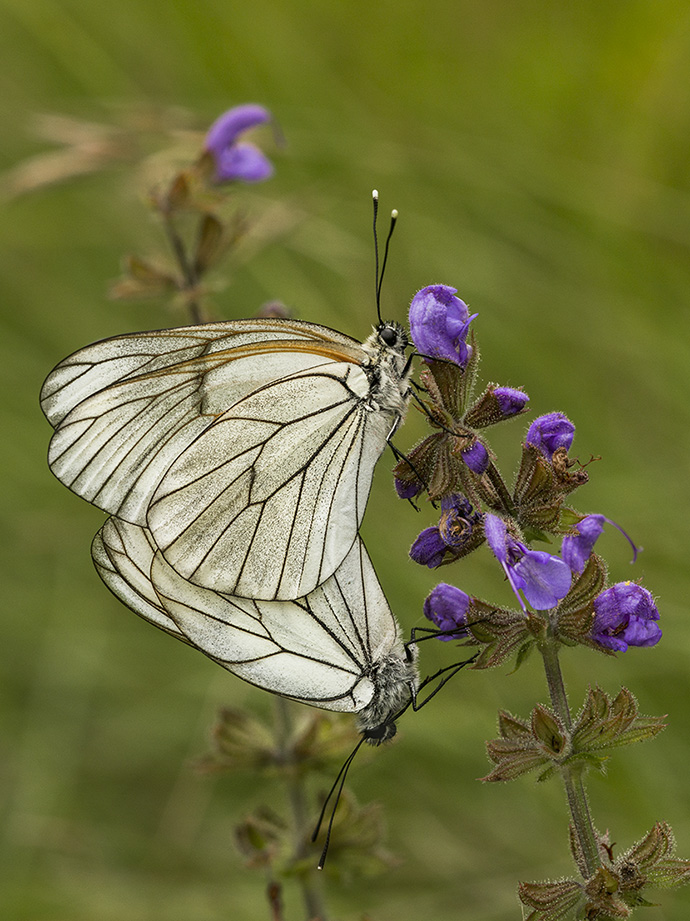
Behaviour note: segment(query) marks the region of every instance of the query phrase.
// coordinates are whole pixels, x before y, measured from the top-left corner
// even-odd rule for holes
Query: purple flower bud
[[[572,444],[576,427],[562,412],[551,412],[538,417],[529,427],[526,438],[526,443],[534,445],[551,460],[557,448],[564,447],[567,452]]]
[[[614,585],[600,594],[594,601],[595,617],[591,631],[592,638],[600,644],[613,650],[624,652],[631,646],[653,646],[661,639],[662,631],[655,622],[659,619],[659,612],[649,591],[636,583],[625,582]]]
[[[412,499],[421,493],[424,487],[420,482],[414,481],[405,481],[395,477],[394,480],[394,486],[398,496],[403,499]]]
[[[489,465],[489,456],[486,448],[482,442],[477,439],[468,447],[461,450],[461,455],[462,459],[470,470],[479,475],[483,474]]]
[[[569,591],[572,578],[570,568],[558,557],[545,552],[532,550],[509,535],[504,521],[496,515],[486,514],[484,522],[485,536],[492,551],[501,564],[521,606],[525,611],[525,605],[519,593],[521,589],[527,601],[535,610],[546,610],[554,607]]]
[[[498,402],[500,410],[504,418],[508,418],[521,412],[529,401],[529,396],[522,391],[514,388],[500,386],[493,389],[493,393]]]
[[[409,319],[412,338],[416,348],[424,357],[446,359],[464,368],[469,360],[471,349],[465,342],[471,321],[476,315],[470,316],[466,303],[456,296],[457,289],[443,285],[431,285],[420,290],[413,298],[410,306]]]
[[[422,531],[415,540],[409,552],[410,557],[416,562],[422,565],[426,565],[430,568],[435,568],[440,565],[443,560],[447,546],[440,534],[438,527],[429,527]]]
[[[240,181],[248,183],[262,181],[270,177],[273,172],[272,164],[258,148],[247,142],[238,142],[238,137],[246,131],[271,120],[271,115],[264,107],[254,104],[245,104],[233,108],[225,112],[213,123],[206,136],[204,147],[212,156],[216,167],[216,182]]]
[[[447,583],[441,583],[429,594],[424,603],[424,615],[442,631],[450,631],[457,627],[457,631],[452,634],[438,637],[442,641],[456,640],[469,636],[466,627],[466,616],[470,601],[470,597],[460,589]]]

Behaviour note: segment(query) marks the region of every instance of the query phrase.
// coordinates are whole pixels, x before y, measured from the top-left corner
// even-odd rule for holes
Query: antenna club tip
[[[391,213],[391,218],[393,221],[397,220],[399,213],[397,209],[393,209]]]
[[[378,190],[374,189],[373,191],[372,189],[372,198],[376,201],[378,201],[379,195]]]

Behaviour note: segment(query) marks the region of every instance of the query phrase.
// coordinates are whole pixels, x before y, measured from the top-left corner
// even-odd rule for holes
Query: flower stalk
[[[588,876],[593,875],[600,864],[598,845],[590,813],[583,781],[583,764],[560,764],[560,771],[564,785],[573,828],[585,861]],[[572,731],[573,723],[559,659],[559,645],[550,637],[538,646],[542,656],[549,694],[553,709],[569,736]]]
[[[309,819],[303,772],[299,771],[293,744],[294,728],[291,709],[294,705],[284,698],[276,695],[274,699],[274,722],[276,749],[276,761],[288,769],[283,774],[288,799],[292,815],[293,837],[293,860],[298,863],[308,856],[308,837],[306,833]],[[306,871],[297,875],[298,882],[301,890],[307,921],[328,921],[322,893],[314,872]]]

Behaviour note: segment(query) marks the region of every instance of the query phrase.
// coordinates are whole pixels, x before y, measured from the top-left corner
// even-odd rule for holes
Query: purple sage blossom
[[[410,499],[414,498],[421,493],[424,488],[423,484],[418,481],[410,481],[402,480],[395,476],[394,481],[394,485],[397,495],[403,499]]]
[[[552,412],[543,415],[534,420],[528,430],[525,443],[535,445],[551,462],[554,452],[560,447],[564,447],[566,451],[570,449],[574,437],[575,427],[571,421],[561,412]]]
[[[501,564],[523,610],[527,609],[518,591],[523,591],[526,601],[536,610],[546,610],[554,607],[569,591],[571,584],[571,571],[567,564],[560,558],[542,551],[531,550],[508,534],[505,522],[497,516],[487,513],[484,522],[485,536],[492,551]]]
[[[470,597],[460,589],[447,583],[441,583],[435,587],[424,602],[424,615],[442,631],[451,631],[458,628],[454,633],[437,637],[443,641],[457,640],[468,636],[466,616],[470,602]]]
[[[471,322],[478,314],[470,316],[466,303],[456,296],[457,289],[444,285],[430,285],[415,293],[410,306],[409,319],[412,338],[416,348],[423,356],[433,359],[446,359],[464,368],[471,354],[471,349],[465,342]]]
[[[461,457],[467,467],[475,473],[481,475],[487,468],[489,464],[489,457],[487,449],[481,441],[477,439],[468,447],[461,450]]]
[[[600,514],[593,514],[587,516],[575,525],[576,534],[566,535],[563,539],[561,553],[562,557],[576,576],[581,574],[590,555],[596,541],[603,531],[604,522],[612,525],[624,535],[633,548],[633,564],[637,558],[638,548],[624,530],[613,521]]]
[[[439,566],[443,561],[447,547],[446,543],[441,536],[438,527],[434,527],[425,528],[418,536],[410,549],[409,554],[413,561],[433,569]]]
[[[591,631],[592,638],[601,645],[613,650],[624,652],[631,646],[653,646],[661,639],[662,631],[655,622],[659,619],[659,613],[650,592],[636,583],[622,582],[614,585],[600,594],[594,601],[595,617]]]
[[[481,515],[474,511],[469,501],[459,493],[441,499],[442,511],[438,526],[426,528],[418,535],[409,552],[410,557],[419,564],[434,568],[442,563],[447,550],[457,553],[468,543],[474,530],[481,521]]]
[[[268,110],[257,104],[244,104],[230,109],[221,115],[211,126],[206,136],[204,148],[213,158],[216,169],[216,182],[241,181],[247,183],[259,182],[269,178],[273,172],[273,166],[263,152],[251,143],[237,140],[245,131],[270,121],[271,116]]]
[[[605,516],[598,514],[593,514],[582,519],[575,527],[577,534],[573,535],[566,535],[563,539],[561,553],[563,559],[575,575],[581,574],[590,555],[596,541],[603,531]]]
[[[504,418],[508,418],[521,412],[529,401],[529,397],[524,391],[504,386],[500,386],[493,389],[493,394],[498,402],[499,408]]]

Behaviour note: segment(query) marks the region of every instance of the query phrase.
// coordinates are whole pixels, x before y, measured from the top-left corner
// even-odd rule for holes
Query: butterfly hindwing
[[[111,517],[94,540],[93,552],[97,570],[108,587],[139,615],[194,646],[239,677],[262,688],[326,709],[357,712],[368,706],[375,693],[374,677],[378,661],[390,655],[404,656],[398,628],[361,540],[356,540],[338,572],[305,598],[287,602],[249,600],[219,593],[194,585],[180,576],[164,559],[147,529]]]

